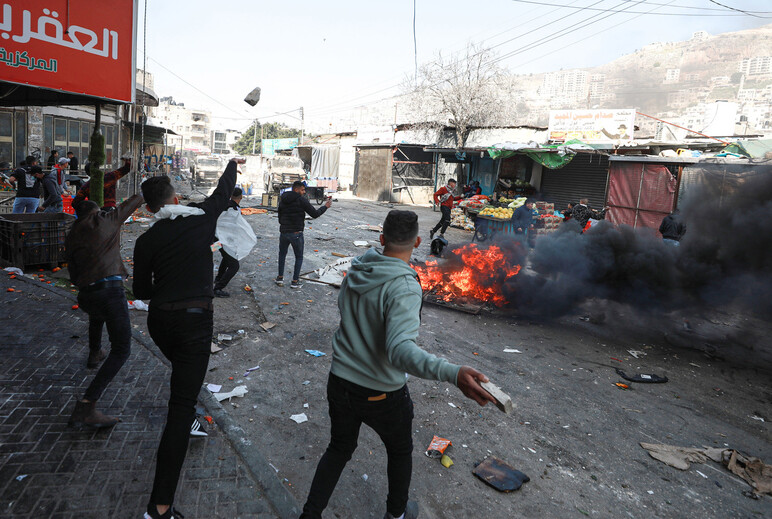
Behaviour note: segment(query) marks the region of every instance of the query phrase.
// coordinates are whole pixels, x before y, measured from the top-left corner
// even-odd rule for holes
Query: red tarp
[[[657,231],[663,218],[673,210],[677,180],[670,170],[663,165],[626,162],[611,162],[609,169],[608,212],[607,219],[614,223],[629,225],[636,228],[648,228]]]

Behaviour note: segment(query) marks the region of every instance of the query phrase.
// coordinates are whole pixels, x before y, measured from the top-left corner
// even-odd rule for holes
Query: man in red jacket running
[[[435,204],[440,204],[441,216],[440,220],[430,233],[430,239],[432,239],[437,231],[440,230],[440,236],[444,238],[444,234],[451,221],[451,212],[454,201],[463,199],[459,197],[454,196],[453,192],[456,186],[456,179],[449,179],[447,185],[442,187],[433,194]]]

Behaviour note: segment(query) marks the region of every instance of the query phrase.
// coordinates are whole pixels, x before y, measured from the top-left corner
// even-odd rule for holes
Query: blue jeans
[[[130,355],[131,333],[131,325],[127,302],[123,286],[110,286],[106,288],[82,289],[78,295],[78,304],[89,316],[89,350],[96,353],[101,347],[102,328],[106,325],[110,342],[110,352],[86,391],[84,398],[90,401],[97,401],[102,395],[107,386],[118,373]]]
[[[63,211],[63,201],[59,201],[59,202],[53,205],[46,207],[44,210],[45,213],[62,213]]]
[[[39,198],[27,197],[17,197],[14,202],[12,211],[14,214],[31,213],[35,213],[38,207],[39,203]]]
[[[331,440],[317,467],[308,497],[300,519],[318,519],[328,503],[343,470],[356,448],[361,424],[366,424],[376,432],[384,443],[387,453],[387,469],[388,485],[387,510],[394,518],[404,514],[407,505],[412,469],[412,432],[413,404],[406,384],[397,391],[386,393],[365,388],[330,373],[327,389],[331,427]]]
[[[290,244],[291,245],[295,256],[295,262],[293,276],[292,280],[296,282],[299,278],[303,260],[304,240],[304,236],[302,232],[297,233],[281,233],[280,237],[278,267],[278,276],[283,278],[285,267],[286,258]]]

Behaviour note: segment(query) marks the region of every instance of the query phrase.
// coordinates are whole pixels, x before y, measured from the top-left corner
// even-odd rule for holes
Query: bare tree
[[[411,114],[418,121],[439,126],[452,125],[456,130],[456,145],[459,149],[464,146],[473,127],[503,123],[507,116],[506,103],[507,93],[511,87],[511,79],[493,62],[494,56],[491,51],[471,43],[464,53],[448,56],[438,55],[434,61],[423,65],[418,69],[418,77],[405,83],[404,89],[409,100]]]

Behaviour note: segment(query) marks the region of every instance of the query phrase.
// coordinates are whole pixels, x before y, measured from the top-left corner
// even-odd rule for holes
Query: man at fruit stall
[[[130,356],[131,326],[124,286],[124,280],[128,274],[121,257],[120,246],[120,233],[124,222],[143,202],[142,196],[134,195],[121,204],[118,210],[108,213],[99,210],[97,204],[91,201],[83,201],[75,207],[78,217],[65,241],[65,251],[71,282],[79,288],[78,299],[79,307],[89,315],[89,350],[87,368],[94,369],[104,362],[87,389],[82,399],[78,401],[69,421],[70,426],[87,426],[95,428],[111,427],[118,423],[119,419],[104,415],[95,409],[96,403],[108,385],[120,370]],[[102,333],[105,324],[110,338],[110,352],[107,358],[101,347]]]
[[[123,158],[124,162],[121,168],[104,174],[103,201],[103,205],[102,209],[113,210],[116,206],[116,192],[117,182],[124,176],[129,173],[131,166],[131,161]],[[79,189],[73,201],[73,206],[84,200],[89,199],[90,193],[90,179]]]
[[[519,207],[514,211],[511,219],[511,223],[514,230],[515,238],[525,245],[527,243],[528,231],[534,227],[532,210],[534,205],[534,199],[528,198],[523,205]]]
[[[346,465],[356,448],[361,425],[366,424],[378,434],[386,447],[388,490],[384,519],[415,519],[418,514],[418,502],[408,500],[412,469],[412,435],[413,405],[406,382],[406,373],[429,380],[443,381],[456,385],[466,397],[482,406],[496,400],[478,384],[489,381],[484,374],[468,366],[455,365],[423,350],[416,344],[421,320],[422,292],[416,273],[409,264],[413,250],[421,245],[417,215],[411,211],[391,210],[385,219],[380,241],[384,248],[382,253],[372,249],[354,260],[341,286],[338,302],[341,317],[339,327],[332,338],[333,354],[327,388],[331,429],[331,440],[317,467],[300,519],[320,519]]]
[[[456,185],[456,179],[449,179],[446,186],[441,187],[438,191],[434,193],[433,197],[435,205],[440,204],[441,218],[437,224],[430,232],[430,239],[432,239],[437,231],[440,230],[440,237],[444,238],[444,234],[451,222],[451,212],[455,201],[463,199],[453,195]]]

